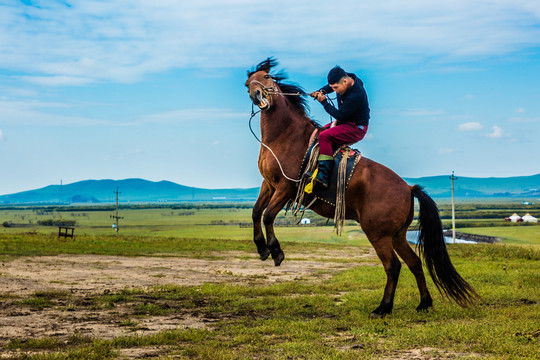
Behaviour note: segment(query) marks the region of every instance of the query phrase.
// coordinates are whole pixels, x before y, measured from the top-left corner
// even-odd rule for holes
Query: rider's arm
[[[328,84],[324,86],[318,91],[322,91],[325,94],[329,94],[333,92],[334,92],[334,91],[329,84]]]
[[[361,103],[354,97],[349,97],[340,105],[339,109],[336,108],[331,104],[326,99],[321,102],[326,112],[337,120],[337,126],[338,124],[350,121],[355,121],[355,113],[360,109]]]

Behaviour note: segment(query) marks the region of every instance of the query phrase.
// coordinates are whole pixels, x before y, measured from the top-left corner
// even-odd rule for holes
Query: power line
[[[454,194],[454,181],[458,179],[458,177],[454,176],[454,171],[452,171],[452,175],[450,176],[451,182],[452,202],[452,242],[454,245],[455,241],[455,213]]]
[[[125,217],[120,217],[118,213],[118,200],[120,192],[119,193],[118,187],[114,193],[116,194],[116,215],[111,215],[110,217],[116,220],[115,224],[113,224],[114,229],[115,227],[116,236],[118,236],[119,228],[119,219],[123,219]]]

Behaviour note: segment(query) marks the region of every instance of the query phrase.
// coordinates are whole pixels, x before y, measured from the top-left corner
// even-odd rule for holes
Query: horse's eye
[[[270,75],[265,75],[264,78],[266,79],[270,79]]]

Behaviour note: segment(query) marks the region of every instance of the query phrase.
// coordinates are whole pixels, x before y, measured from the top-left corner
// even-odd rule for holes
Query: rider
[[[323,129],[319,134],[319,146],[318,171],[314,180],[324,188],[319,191],[324,191],[328,186],[328,182],[333,164],[333,152],[332,145],[341,145],[354,143],[363,139],[367,131],[370,116],[370,112],[367,95],[362,82],[354,73],[346,73],[340,66],[336,66],[328,72],[328,84],[317,91],[312,92],[310,95],[322,104],[326,112],[336,119],[323,127]],[[337,95],[338,109],[329,103],[325,95],[335,91]]]

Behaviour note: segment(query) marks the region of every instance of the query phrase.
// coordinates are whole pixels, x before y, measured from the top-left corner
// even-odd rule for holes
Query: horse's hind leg
[[[274,191],[266,181],[263,181],[259,195],[257,200],[253,208],[252,212],[252,216],[254,232],[254,240],[261,260],[266,260],[270,254],[262,229],[261,221],[263,213],[268,204],[269,203]]]
[[[409,268],[415,277],[420,292],[421,300],[420,305],[415,309],[418,311],[425,311],[432,306],[432,299],[427,288],[425,277],[423,272],[421,260],[408,243],[406,239],[406,230],[395,235],[393,239],[393,247]]]
[[[399,277],[401,267],[401,263],[392,248],[392,242],[390,237],[384,237],[375,242],[371,241],[378,256],[382,262],[387,276],[387,281],[384,292],[384,295],[379,307],[372,312],[371,317],[381,317],[392,312],[395,293]]]

